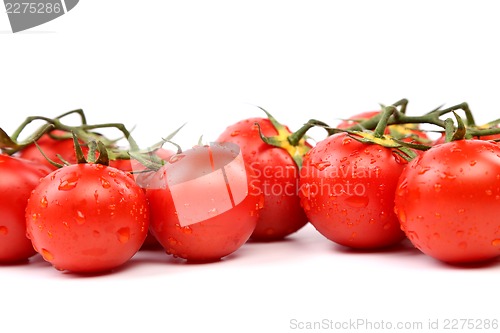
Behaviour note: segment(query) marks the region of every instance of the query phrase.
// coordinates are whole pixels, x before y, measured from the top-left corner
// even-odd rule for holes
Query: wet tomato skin
[[[26,160],[5,155],[0,155],[0,191],[3,195],[0,201],[0,263],[10,263],[25,260],[36,254],[30,241],[26,236],[25,211],[29,196],[31,192],[39,183],[41,178],[47,175],[51,170],[46,166]]]
[[[256,226],[260,210],[263,204],[263,197],[251,184],[252,170],[242,163],[242,169],[225,166],[226,175],[231,181],[226,184],[222,178],[212,177],[218,170],[211,170],[210,161],[215,164],[219,160],[228,158],[232,160],[236,156],[233,150],[222,148],[215,152],[214,146],[197,146],[191,149],[175,155],[147,181],[147,196],[151,210],[151,221],[150,230],[152,234],[160,243],[168,254],[194,262],[205,262],[216,261],[231,254],[240,248],[249,238]],[[237,192],[232,192],[235,205],[231,207],[224,207],[221,203],[223,198],[227,197],[228,187],[234,188],[235,180],[240,180],[239,189],[244,195],[237,200]],[[198,181],[195,189],[187,184],[191,181]],[[213,151],[209,159],[208,151]],[[191,198],[196,194],[196,200]]]
[[[242,120],[226,128],[217,139],[218,142],[231,142],[239,145],[246,163],[250,166],[255,175],[252,183],[260,188],[265,197],[264,206],[260,213],[259,220],[251,238],[258,241],[272,241],[282,239],[300,230],[308,221],[306,216],[300,204],[298,193],[298,185],[299,171],[297,165],[286,150],[266,144],[259,135],[259,128],[254,124],[259,123],[262,134],[266,136],[274,136],[279,134],[269,119],[256,117]]]
[[[395,208],[403,229],[412,243],[424,253],[441,261],[452,263],[467,263],[487,260],[500,256],[500,224],[497,219],[500,214],[500,148],[497,143],[479,140],[459,140],[435,146],[411,162],[401,175],[396,193]]]
[[[109,271],[125,263],[138,251],[146,237],[149,224],[149,210],[143,189],[138,186],[131,175],[114,168],[96,164],[79,164],[64,167],[53,172],[44,178],[31,194],[26,210],[27,233],[37,251],[57,269],[83,273]]]
[[[300,185],[300,191],[301,203],[312,225],[323,235],[334,242],[351,248],[368,249],[385,247],[397,244],[405,238],[394,211],[394,194],[399,176],[406,165],[406,161],[394,154],[392,150],[376,144],[365,144],[357,141],[344,133],[338,133],[327,138],[319,143],[310,151],[306,154],[301,172]]]

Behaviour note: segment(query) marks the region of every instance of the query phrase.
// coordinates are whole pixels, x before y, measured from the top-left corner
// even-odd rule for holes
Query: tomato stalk
[[[0,128],[0,149],[6,154],[11,155],[21,150],[41,138],[45,134],[49,135],[52,139],[60,140],[72,138],[70,133],[75,133],[79,138],[85,142],[96,140],[100,141],[108,147],[112,148],[115,144],[117,140],[110,140],[92,130],[103,128],[115,128],[122,132],[124,136],[128,141],[130,146],[130,150],[136,151],[140,148],[132,137],[129,130],[122,123],[110,123],[89,125],[82,109],[72,110],[54,118],[50,118],[41,116],[35,116],[27,117],[23,123],[17,128],[11,136]],[[37,120],[41,120],[46,123],[32,134],[24,141],[18,141],[18,137],[29,124]],[[72,114],[77,114],[80,116],[81,124],[76,126],[65,125],[60,119]],[[111,151],[113,158],[126,159],[130,158],[126,151],[115,150]],[[68,134],[57,135],[52,133],[53,130],[59,130]]]
[[[262,140],[267,144],[284,149],[289,153],[299,169],[302,167],[303,159],[304,155],[312,148],[306,143],[307,138],[306,133],[309,129],[315,126],[314,122],[325,125],[324,123],[313,120],[307,123],[296,132],[292,133],[288,128],[279,122],[267,111],[261,107],[259,107],[267,116],[269,120],[278,133],[277,135],[268,137],[263,135],[259,124],[255,123],[259,130],[259,134]]]

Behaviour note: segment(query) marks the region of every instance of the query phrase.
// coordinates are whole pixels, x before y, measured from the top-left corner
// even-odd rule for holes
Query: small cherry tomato
[[[27,233],[36,250],[57,269],[83,273],[109,271],[127,262],[138,250],[146,238],[149,222],[149,211],[144,191],[135,183],[133,176],[115,168],[97,164],[90,163],[65,166],[53,172],[44,178],[31,194],[26,210]]]
[[[412,243],[424,253],[439,260],[452,263],[467,263],[491,259],[500,255],[500,224],[497,219],[500,214],[500,147],[495,142],[478,140],[458,140],[432,147],[407,165],[400,177],[395,198],[395,209],[404,231]]]
[[[286,136],[292,134],[285,126],[279,132],[268,118],[251,118],[240,121],[228,127],[218,138],[217,142],[230,142],[238,145],[242,152],[244,160],[254,172],[255,176],[252,182],[265,195],[264,204],[257,226],[252,235],[252,239],[263,241],[269,241],[281,239],[301,229],[308,221],[306,216],[301,206],[298,191],[299,170],[296,163],[286,149],[265,143],[260,136],[259,127],[262,134],[269,137],[280,135],[286,140]],[[301,146],[304,153],[311,147],[305,144]]]
[[[39,184],[40,180],[50,172],[49,168],[41,164],[26,160],[5,155],[0,155],[0,192],[3,193],[0,203],[0,263],[7,263],[25,260],[36,254],[30,241],[26,236],[25,210],[31,191]]]
[[[264,197],[251,185],[252,171],[244,162],[235,145],[214,143],[208,146],[198,146],[171,157],[169,161],[154,174],[147,185],[147,196],[151,210],[151,232],[169,254],[192,261],[215,261],[232,253],[241,247],[249,238],[255,228]]]
[[[393,245],[403,240],[405,236],[400,227],[399,222],[394,212],[394,195],[398,179],[407,162],[391,149],[375,144],[361,143],[346,133],[337,133],[320,142],[306,154],[301,172],[300,185],[300,191],[301,203],[312,225],[323,235],[334,242],[348,247],[363,249],[379,248]]]

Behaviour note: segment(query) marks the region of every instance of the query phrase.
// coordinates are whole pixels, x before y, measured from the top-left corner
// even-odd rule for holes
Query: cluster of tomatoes
[[[361,249],[375,249],[394,245],[407,238],[421,251],[437,259],[452,263],[467,263],[487,260],[500,256],[500,223],[495,219],[500,213],[500,148],[497,142],[500,132],[496,123],[477,127],[465,105],[445,110],[438,109],[419,117],[405,116],[406,101],[372,112],[359,114],[333,127],[312,119],[294,134],[271,116],[245,119],[228,127],[213,143],[175,152],[161,148],[161,144],[141,151],[122,125],[117,125],[129,140],[130,146],[125,151],[92,130],[100,126],[89,126],[83,116],[81,126],[66,126],[57,118],[34,117],[28,120],[41,119],[48,123],[25,142],[16,141],[22,126],[12,137],[0,130],[0,190],[8,194],[0,202],[0,264],[25,261],[38,252],[57,269],[83,273],[110,271],[126,262],[144,246],[160,246],[169,254],[195,262],[216,261],[234,252],[249,240],[272,241],[284,238],[310,223],[325,237],[344,246]],[[434,143],[417,124],[426,122],[440,126],[444,135]],[[327,129],[328,136],[313,146],[304,134],[315,125]],[[442,116],[459,109],[467,111],[467,126],[459,116],[442,120]]]

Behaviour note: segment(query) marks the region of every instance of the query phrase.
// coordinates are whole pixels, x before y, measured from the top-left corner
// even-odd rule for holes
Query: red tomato
[[[131,175],[114,168],[96,164],[76,164],[59,169],[46,176],[32,193],[26,209],[26,219],[28,235],[37,251],[57,269],[78,272],[96,272],[112,270],[128,261],[138,250],[146,238],[149,221],[149,211],[144,191],[135,182]]]
[[[349,247],[363,249],[378,248],[393,245],[403,240],[405,236],[394,213],[394,195],[398,178],[407,162],[389,149],[376,144],[365,144],[357,141],[344,133],[338,133],[320,142],[306,154],[301,172],[300,187],[301,203],[312,225],[325,237],[339,244]]]
[[[500,215],[500,147],[496,143],[478,140],[459,140],[435,146],[411,162],[400,177],[395,203],[395,208],[403,229],[413,244],[423,252],[442,261],[454,263],[461,263],[487,260],[500,255],[500,225],[497,220]]]
[[[237,148],[224,144],[212,144],[208,146],[197,146],[180,154],[174,155],[169,162],[157,171],[148,185],[147,194],[151,210],[151,220],[150,229],[152,233],[169,254],[192,261],[215,261],[234,252],[246,242],[255,228],[263,198],[250,183],[252,172],[245,164],[240,154],[236,153]]]
[[[264,206],[260,213],[260,217],[255,230],[252,235],[252,239],[267,241],[281,239],[301,229],[309,221],[300,205],[300,200],[298,194],[298,185],[299,171],[297,165],[286,150],[279,147],[272,146],[264,142],[259,135],[259,129],[254,123],[259,124],[263,135],[268,137],[279,135],[277,131],[268,118],[251,118],[239,122],[227,128],[218,138],[217,142],[229,142],[237,144],[242,151],[244,160],[254,172],[256,176],[253,180],[253,184],[260,189],[265,196]]]
[[[65,160],[72,164],[76,163],[76,156],[74,146],[73,138],[59,140],[53,139],[47,134],[44,134],[37,142],[40,148],[48,158],[55,162],[63,164],[57,155],[59,154]],[[47,166],[53,170],[58,169],[48,162],[46,158],[42,155],[37,147],[33,144],[26,147],[18,153],[20,157],[29,160],[34,161]],[[51,132],[55,135],[61,135],[66,132],[55,130]],[[85,147],[81,147],[85,155],[89,149]]]
[[[25,260],[36,254],[30,241],[26,236],[25,210],[30,193],[39,183],[41,179],[50,172],[50,169],[37,163],[5,155],[0,155],[0,192],[3,193],[0,203],[0,263],[7,263]]]
[[[132,159],[118,159],[116,160],[110,160],[109,165],[123,171],[130,172],[134,171],[139,173],[134,174],[134,179],[135,177],[137,183],[142,186],[141,183],[142,183],[141,178],[144,178],[142,173],[139,172],[146,169],[141,163],[136,160]],[[161,245],[151,233],[148,233],[143,245],[142,248],[149,249],[161,248]],[[164,160],[168,160],[171,156],[175,154],[174,152],[166,149],[161,148],[155,151],[157,156]]]
[[[401,139],[406,142],[410,143],[416,141],[421,141],[422,143],[426,143],[430,142],[428,135],[424,132],[420,130],[417,124],[397,124],[387,126],[384,132],[385,134],[389,134],[393,137],[397,139]],[[349,120],[345,120],[338,124],[336,128],[342,129],[346,129],[359,123],[363,120],[368,119],[380,113],[380,111],[366,111],[353,116]]]

